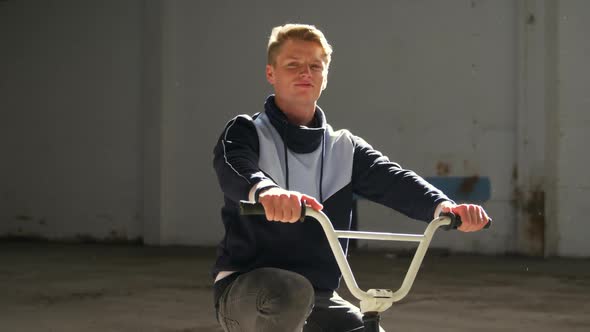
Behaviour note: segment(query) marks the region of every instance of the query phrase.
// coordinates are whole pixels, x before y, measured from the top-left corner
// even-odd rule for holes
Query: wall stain
[[[143,245],[144,243],[142,237],[128,238],[113,238],[112,236],[101,238],[86,234],[78,234],[73,237],[51,238],[32,232],[25,232],[21,229],[18,229],[16,233],[12,233],[0,234],[0,241],[21,242],[49,242],[56,243],[79,244],[96,244],[119,245]]]
[[[436,172],[438,176],[446,176],[450,174],[450,166],[449,164],[445,162],[439,161],[436,165]]]
[[[526,202],[525,209],[528,215],[527,234],[533,246],[533,250],[535,254],[544,255],[545,231],[545,192],[539,189],[535,189],[529,193],[528,198]]]
[[[544,189],[543,191],[539,185],[533,189],[525,193],[517,187],[515,187],[513,203],[516,209],[521,211],[524,215],[524,232],[527,250],[526,254],[529,254],[535,256],[544,256],[545,232],[545,203],[546,195]]]
[[[527,16],[527,20],[526,24],[530,25],[534,25],[536,21],[536,16],[535,18],[534,14],[529,14],[528,18]]]
[[[517,165],[513,165],[512,176],[512,180],[515,184],[518,178],[518,170]]]
[[[41,242],[47,242],[48,240],[39,234],[34,232],[25,232],[22,228],[18,227],[16,233],[12,233],[4,234],[0,236],[0,240],[4,240],[18,242],[28,242],[32,241]]]
[[[474,176],[467,177],[463,180],[459,188],[460,193],[468,194],[472,193],[475,189],[475,187],[480,178],[479,175],[472,175]]]
[[[98,237],[87,234],[78,234],[72,239],[66,239],[67,243],[73,241],[73,242],[87,244],[120,244],[143,245],[143,238],[140,237],[130,238],[125,235],[124,232],[118,232],[115,230],[110,230],[109,235],[103,238]]]

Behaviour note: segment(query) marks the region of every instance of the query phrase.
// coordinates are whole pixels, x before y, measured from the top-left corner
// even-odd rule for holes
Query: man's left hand
[[[489,221],[490,219],[485,211],[482,206],[471,204],[461,204],[457,205],[453,204],[446,204],[442,206],[442,212],[451,212],[461,217],[462,225],[457,229],[464,232],[473,232],[481,230]]]

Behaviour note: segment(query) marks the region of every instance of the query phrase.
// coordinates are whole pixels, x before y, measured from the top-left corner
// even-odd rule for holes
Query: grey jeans
[[[359,309],[339,296],[335,291],[314,291],[312,285],[305,277],[290,271],[273,268],[260,268],[239,276],[224,290],[219,299],[217,316],[225,332],[271,332],[360,332],[364,330],[361,313]]]

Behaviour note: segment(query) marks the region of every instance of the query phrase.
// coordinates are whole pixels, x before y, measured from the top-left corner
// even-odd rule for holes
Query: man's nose
[[[301,66],[300,74],[303,75],[311,75],[311,65],[309,64],[303,64],[305,65]]]

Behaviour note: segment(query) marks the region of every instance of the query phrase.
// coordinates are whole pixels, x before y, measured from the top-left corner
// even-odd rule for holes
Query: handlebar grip
[[[448,225],[443,227],[444,230],[448,230],[455,229],[459,228],[462,224],[462,222],[460,216],[455,214],[451,212],[443,212],[439,215],[443,217],[448,217],[451,219],[451,223]],[[487,223],[483,228],[483,229],[487,229],[491,227],[493,221],[492,218],[489,218]]]
[[[260,203],[256,203],[243,200],[239,202],[239,207],[240,215],[264,215],[265,213],[264,206]]]
[[[240,215],[265,215],[265,211],[264,206],[260,203],[251,202],[243,200],[239,202],[239,211]],[[306,205],[304,200],[301,206],[301,213],[299,221],[304,221],[306,214]]]

